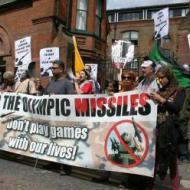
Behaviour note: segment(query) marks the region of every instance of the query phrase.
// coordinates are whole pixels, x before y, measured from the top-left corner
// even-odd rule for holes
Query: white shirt
[[[145,92],[152,93],[150,92],[156,91],[156,93],[159,89],[158,83],[157,83],[156,79],[148,80],[146,79],[144,79],[138,84],[137,89],[138,90]]]

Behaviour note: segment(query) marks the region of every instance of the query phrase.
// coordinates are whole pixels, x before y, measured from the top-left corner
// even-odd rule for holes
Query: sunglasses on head
[[[132,80],[132,77],[130,76],[122,76],[122,80]]]

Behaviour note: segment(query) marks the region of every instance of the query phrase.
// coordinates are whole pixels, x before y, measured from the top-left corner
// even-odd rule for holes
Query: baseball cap
[[[153,66],[153,62],[151,60],[148,60],[144,61],[141,65],[141,67],[146,67]]]

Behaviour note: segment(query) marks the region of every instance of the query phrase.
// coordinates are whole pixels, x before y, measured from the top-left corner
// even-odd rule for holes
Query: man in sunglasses
[[[75,92],[73,84],[65,75],[65,63],[63,61],[59,60],[55,60],[52,65],[52,68],[53,78],[48,84],[45,90],[44,94],[75,94]]]
[[[138,90],[145,91],[149,93],[154,92],[152,91],[157,91],[159,90],[159,86],[155,76],[156,64],[150,60],[147,60],[142,63],[141,68],[142,75],[144,78],[140,82],[137,87]]]
[[[52,68],[53,77],[51,81],[48,84],[45,90],[44,89],[44,94],[75,94],[74,86],[70,79],[65,75],[65,64],[63,61],[59,60],[55,60],[52,64]],[[60,169],[60,173],[61,175],[68,174],[68,176],[71,172],[71,168],[69,165],[61,164]],[[51,163],[44,167],[47,167],[45,168],[59,167],[59,164],[55,163]]]

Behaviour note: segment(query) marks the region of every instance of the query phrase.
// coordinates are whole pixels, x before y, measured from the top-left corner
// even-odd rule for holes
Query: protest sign
[[[155,13],[153,17],[154,17],[154,27],[155,35],[155,39],[159,39],[163,37],[168,35],[169,27],[169,19],[168,12],[169,12],[168,8],[165,8]]]
[[[97,80],[98,68],[98,64],[92,63],[88,63],[84,64],[87,65],[91,67],[91,73],[90,74],[92,79]]]
[[[31,62],[32,61],[31,50],[31,37],[29,37],[31,36],[20,39],[16,41],[15,42],[15,65],[17,69],[16,72],[16,80],[19,80],[21,75],[22,75],[22,73],[26,71],[27,69],[28,71],[28,66]]]
[[[56,60],[59,60],[59,48],[57,47],[51,47],[49,48],[44,48],[40,50],[40,65],[41,75],[42,77],[47,76],[45,77],[49,76],[53,76],[51,68],[52,66],[52,62]]]
[[[113,67],[120,69],[118,68],[124,68],[126,64],[132,61],[134,56],[134,45],[130,43],[132,42],[127,41],[119,40],[118,41],[114,41],[113,45],[112,43],[111,52],[112,63]]]

